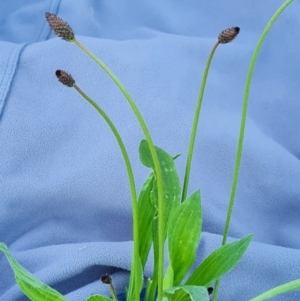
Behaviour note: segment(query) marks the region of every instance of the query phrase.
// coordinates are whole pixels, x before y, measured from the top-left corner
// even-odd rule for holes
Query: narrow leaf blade
[[[208,256],[199,267],[195,270],[186,283],[188,285],[196,285],[207,286],[214,281],[220,278],[231,270],[240,260],[247,249],[254,235],[249,235],[234,242],[228,244],[219,248]]]
[[[163,297],[173,301],[209,301],[209,295],[207,290],[205,287],[199,286],[183,285],[185,286],[179,286],[168,289],[163,292]]]
[[[276,287],[268,291],[267,291],[260,295],[250,300],[251,301],[261,301],[269,299],[284,293],[290,292],[296,290],[300,290],[300,279],[298,279],[284,284]]]
[[[169,288],[173,287],[174,279],[174,271],[171,264],[169,264],[165,274],[164,277],[163,284],[163,288],[164,290]]]
[[[161,169],[164,191],[164,202],[165,212],[164,216],[165,222],[166,226],[173,211],[180,203],[180,193],[181,189],[180,187],[180,183],[174,160],[172,156],[159,147],[155,147],[158,157]],[[147,167],[152,168],[155,172],[153,163],[152,158],[148,144],[146,140],[142,140],[139,149],[140,159],[143,165]],[[157,208],[157,185],[155,180],[154,184],[153,195],[154,204]]]
[[[198,191],[193,194],[176,208],[170,220],[168,227],[168,233],[167,237],[170,263],[174,272],[174,280],[173,285],[178,287],[195,260],[197,247],[199,243],[202,225],[202,217],[200,196],[200,192]]]
[[[156,209],[151,200],[151,192],[153,189],[154,178],[155,179],[152,173],[145,182],[139,195],[138,202],[139,229],[139,252],[141,260],[142,267],[144,268],[148,257],[152,242],[152,222],[156,212]]]
[[[134,267],[134,261],[132,261],[131,273],[130,278],[130,282],[129,287],[127,292],[128,300],[130,300],[134,299],[135,293],[137,289],[139,295],[142,290],[144,281],[143,270],[140,258],[139,257],[138,265],[139,263],[138,270],[138,275],[136,275]],[[137,285],[134,285],[134,280],[137,276],[138,280]]]
[[[8,260],[10,265],[13,270],[16,281],[18,285],[23,292],[30,300],[35,301],[45,300],[46,301],[68,301],[61,294],[47,285],[43,283],[26,270],[13,258],[8,249],[6,245],[0,242],[0,249],[5,255]]]
[[[157,216],[155,217],[154,217],[152,225],[153,237],[153,245],[154,261],[154,265],[153,270],[151,283],[150,281],[149,286],[147,289],[147,293],[148,299],[146,300],[155,300],[155,296],[157,292],[158,274],[158,268],[159,270],[158,261],[158,250],[159,244],[158,239],[158,235],[155,235],[153,234],[158,232],[158,220]]]

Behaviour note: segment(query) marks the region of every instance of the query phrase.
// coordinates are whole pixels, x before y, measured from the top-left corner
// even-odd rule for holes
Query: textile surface
[[[111,275],[118,293],[122,293],[128,284],[132,249],[132,217],[129,185],[121,153],[114,138],[106,124],[92,107],[73,89],[63,86],[55,76],[55,70],[61,69],[71,73],[79,86],[102,107],[114,122],[125,142],[132,164],[138,192],[150,172],[138,161],[138,147],[143,135],[133,114],[124,97],[108,76],[78,47],[55,36],[46,22],[45,12],[55,13],[70,24],[78,40],[103,60],[127,87],[145,119],[155,144],[172,154],[183,154],[175,161],[182,182],[191,127],[202,76],[206,61],[219,33],[228,27],[237,26],[241,28],[240,34],[232,43],[218,46],[211,66],[201,112],[189,189],[189,194],[200,188],[203,211],[203,232],[195,266],[220,245],[230,193],[237,147],[245,81],[252,54],[260,35],[271,17],[283,2],[282,0],[204,1],[155,0],[149,1],[83,0],[26,0],[0,0],[0,242],[7,244],[13,256],[29,271],[72,301],[84,300],[93,293],[110,295],[108,287],[98,280],[105,272]],[[254,233],[254,239],[242,260],[221,282],[218,299],[224,301],[238,300],[245,301],[280,284],[300,278],[300,141],[299,137],[300,115],[299,79],[300,61],[300,2],[295,0],[283,13],[272,28],[261,49],[254,72],[251,87],[240,175],[230,231],[230,241]],[[28,301],[16,285],[12,271],[5,257],[0,254],[0,301]],[[300,292],[293,292],[277,297],[277,301],[300,300]],[[145,271],[146,278],[151,276],[152,264],[150,260]]]

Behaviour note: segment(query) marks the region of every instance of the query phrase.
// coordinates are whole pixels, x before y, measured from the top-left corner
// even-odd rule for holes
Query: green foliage
[[[167,226],[171,215],[173,211],[180,203],[180,183],[173,157],[159,147],[155,147],[159,161],[161,169],[164,191],[164,220],[165,220],[164,225]],[[142,140],[140,144],[139,150],[139,154],[142,164],[149,168],[154,169],[154,165],[148,144],[146,140]],[[151,197],[152,202],[156,209],[158,207],[158,200],[157,185],[155,180]]]
[[[61,294],[47,285],[43,283],[26,270],[13,258],[5,244],[0,243],[0,249],[5,255],[8,260],[11,267],[14,273],[15,279],[18,285],[23,292],[30,300],[35,301],[68,301]]]
[[[146,262],[146,252],[148,253],[151,246],[151,241],[152,239],[154,254],[154,263],[152,281],[149,287],[149,300],[153,300],[157,290],[159,270],[162,268],[159,263],[159,250],[160,246],[159,235],[159,223],[158,216],[159,212],[158,199],[158,187],[155,175],[152,183],[151,176],[150,176],[144,185],[138,201],[146,203],[146,207],[139,206],[139,216],[144,216],[150,213],[150,217],[149,215],[144,222],[140,217],[140,225],[143,224],[140,232],[142,236],[145,227],[149,227],[146,231],[147,238],[140,238],[141,246],[146,246],[144,250],[139,249],[144,253],[139,253],[142,259],[142,263]],[[164,237],[166,237],[167,233],[166,229],[170,218],[175,209],[180,205],[180,183],[173,157],[159,147],[155,147],[156,152],[159,159],[164,190],[163,204],[160,205],[164,207]],[[148,144],[146,140],[142,140],[139,149],[139,153],[140,159],[143,165],[154,170],[154,166],[151,153]],[[152,238],[150,235],[149,229],[152,229]],[[152,184],[152,190],[150,187]]]
[[[69,40],[89,55],[107,74],[121,91],[131,107],[137,119],[146,139],[141,142],[139,149],[139,156],[142,164],[153,171],[145,182],[137,200],[134,179],[130,161],[124,144],[115,126],[103,110],[74,83],[73,87],[93,106],[104,119],[112,131],[119,145],[126,166],[132,199],[134,248],[130,281],[127,296],[127,301],[138,301],[143,283],[143,271],[152,245],[154,254],[154,263],[152,279],[148,279],[145,301],[161,300],[166,301],[209,301],[207,288],[211,283],[217,280],[214,292],[213,301],[217,299],[218,285],[218,280],[236,266],[246,251],[252,239],[252,234],[234,242],[226,244],[238,180],[242,151],[250,86],[255,63],[261,46],[268,32],[277,18],[282,12],[293,0],[286,0],[271,19],[261,36],[253,55],[246,82],[238,148],[231,193],[223,237],[222,246],[209,255],[190,276],[183,286],[182,282],[193,264],[200,239],[202,224],[202,216],[200,192],[196,192],[186,199],[194,147],[201,107],[210,64],[219,42],[214,45],[210,54],[204,71],[203,80],[200,88],[191,135],[184,178],[182,197],[180,183],[174,160],[167,152],[155,146],[144,120],[131,96],[120,81],[106,65],[75,38]],[[7,258],[12,269],[17,283],[20,288],[31,301],[67,301],[64,297],[56,291],[40,281],[27,271],[14,259],[5,245],[0,242],[0,249]],[[274,288],[249,301],[262,301],[286,292],[300,289],[300,280],[296,280]],[[164,245],[166,238],[168,245],[169,264],[163,280]],[[117,300],[112,285],[110,288],[113,295],[113,299],[98,295],[91,296],[85,301],[102,301]],[[57,17],[52,14],[52,19]],[[63,23],[62,19],[56,19]]]
[[[277,296],[281,294],[297,290],[300,290],[300,280],[295,280],[282,285],[276,287],[250,300],[251,301],[263,301]]]
[[[247,249],[252,239],[253,235],[249,235],[236,241],[223,246],[219,248],[209,255],[192,274],[189,278],[186,283],[188,285],[193,285],[208,286],[214,281],[220,278],[231,270],[240,260]]]
[[[200,192],[198,191],[193,194],[178,207],[176,209],[171,218],[168,228],[168,245],[170,265],[170,271],[172,271],[173,277],[172,285],[176,286],[179,285],[192,265],[195,259],[196,253],[200,238],[202,222],[202,217],[200,197]]]
[[[173,287],[167,290],[164,290],[163,296],[163,301],[209,301],[209,297],[207,289],[204,287],[200,286],[184,285],[185,286],[181,286]]]
[[[139,257],[137,262],[132,261],[131,267],[132,265],[131,271],[129,287],[127,291],[127,299],[130,300],[134,300],[134,297],[136,293],[139,297],[141,291],[143,287],[143,268],[141,262],[140,257]],[[138,266],[134,266],[137,265],[138,263]]]
[[[143,186],[138,199],[138,205],[139,227],[139,252],[141,260],[142,265],[143,269],[146,263],[153,239],[152,229],[152,225],[153,219],[157,211],[151,199],[152,191],[153,191],[154,179],[155,179],[153,174],[151,174],[146,181]]]

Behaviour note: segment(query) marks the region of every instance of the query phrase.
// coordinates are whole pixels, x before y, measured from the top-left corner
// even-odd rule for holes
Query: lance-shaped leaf
[[[135,263],[136,262],[132,261],[131,266],[131,274],[129,287],[127,293],[128,298],[126,299],[130,300],[134,299],[135,293],[137,289],[139,295],[143,287],[144,278],[143,271],[140,258],[139,257],[138,265],[139,263],[138,270],[138,274],[135,273],[134,265]],[[134,281],[135,277],[138,277],[137,285],[135,285]]]
[[[298,279],[284,284],[276,287],[268,291],[267,291],[260,295],[250,300],[251,301],[263,301],[274,297],[284,293],[290,292],[296,290],[300,290],[300,279]]]
[[[186,285],[182,286],[179,286],[168,289],[163,292],[163,301],[209,301],[209,295],[207,290],[205,287],[197,286]]]
[[[159,147],[155,147],[158,157],[160,164],[162,175],[163,184],[164,190],[164,222],[167,227],[170,216],[175,208],[180,204],[180,183],[179,179],[175,165],[174,160],[171,155],[166,152]],[[147,167],[152,168],[155,172],[151,154],[149,148],[148,144],[146,140],[142,140],[140,144],[139,151],[140,159],[143,165]],[[156,208],[157,206],[157,185],[155,180],[154,182],[153,195]]]
[[[47,285],[43,283],[26,270],[13,258],[5,244],[0,243],[0,249],[5,255],[8,260],[10,265],[13,270],[16,282],[22,291],[30,300],[35,301],[45,300],[46,301],[68,301],[61,294]]]
[[[202,224],[202,217],[200,196],[200,192],[198,191],[193,194],[176,208],[169,222],[167,234],[169,258],[172,267],[173,279],[173,285],[178,287],[195,260],[196,252],[199,243]]]
[[[151,200],[151,191],[153,190],[154,176],[152,173],[145,182],[139,195],[138,202],[139,229],[139,252],[141,260],[142,267],[144,268],[148,257],[152,242],[152,222],[156,212],[156,209]]]
[[[157,293],[158,272],[159,267],[158,264],[158,250],[159,244],[158,239],[158,235],[155,234],[158,232],[158,216],[154,217],[152,225],[153,241],[153,242],[154,264],[152,278],[150,283],[148,283],[147,292],[148,300],[154,300]]]
[[[186,283],[188,285],[194,285],[207,286],[214,281],[220,278],[234,268],[240,260],[244,254],[248,247],[254,235],[251,234],[241,239],[223,246],[219,248],[209,255],[192,274],[189,278]]]

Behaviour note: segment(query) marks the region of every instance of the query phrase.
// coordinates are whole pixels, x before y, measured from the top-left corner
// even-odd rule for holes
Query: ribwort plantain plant
[[[126,294],[126,300],[140,301],[142,289],[144,301],[181,300],[208,301],[210,294],[214,293],[213,300],[217,300],[217,294],[221,277],[228,273],[240,260],[246,251],[252,239],[252,234],[227,244],[228,233],[235,197],[241,159],[250,86],[254,68],[260,48],[268,32],[276,20],[283,11],[293,0],[287,0],[273,16],[263,32],[254,51],[246,82],[238,146],[230,199],[224,231],[222,245],[208,256],[194,271],[190,271],[191,267],[195,260],[197,247],[200,241],[202,225],[202,215],[200,191],[195,192],[187,196],[193,154],[200,114],[208,74],[213,55],[219,45],[228,43],[237,37],[240,31],[240,27],[232,27],[222,31],[210,53],[205,67],[194,116],[187,158],[182,193],[175,163],[175,158],[162,149],[154,145],[151,135],[143,118],[134,101],[122,83],[106,65],[88,49],[77,40],[71,27],[62,19],[51,13],[46,13],[46,18],[53,31],[64,40],[75,44],[93,59],[107,74],[115,83],[121,91],[130,105],[145,136],[145,140],[141,141],[139,149],[139,157],[142,164],[146,167],[151,169],[151,173],[146,180],[137,198],[134,176],[128,154],[122,139],[117,129],[105,111],[80,88],[73,77],[64,70],[56,70],[55,74],[59,81],[66,86],[74,89],[95,108],[108,125],[117,141],[126,167],[131,195],[133,219],[133,239],[134,243],[132,265],[129,284]],[[18,264],[4,244],[0,244],[0,249],[6,256],[14,272],[17,284],[26,296],[31,300],[54,300],[58,301],[67,300],[61,294],[40,281]],[[249,301],[262,301],[289,291],[300,289],[300,280],[295,280],[267,292]],[[100,280],[110,287],[112,299],[99,295],[88,296],[87,301],[119,300],[113,287],[113,279],[108,275],[103,275]],[[154,259],[153,274],[143,289],[143,273],[150,251],[153,246]],[[163,269],[165,260],[164,245],[166,241],[168,248],[168,265],[165,274]],[[214,289],[210,286],[217,281]]]

